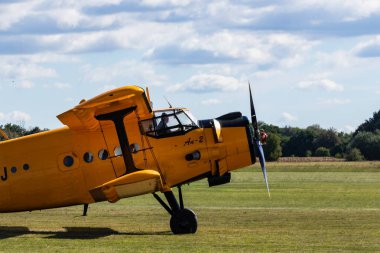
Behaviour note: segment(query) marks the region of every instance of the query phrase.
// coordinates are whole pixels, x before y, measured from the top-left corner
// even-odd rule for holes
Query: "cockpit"
[[[160,110],[154,111],[154,116],[152,119],[144,120],[140,121],[141,129],[142,133],[149,136],[158,138],[171,136],[182,135],[194,129],[199,128],[197,121],[194,117],[188,110],[180,108],[172,108],[170,109]]]

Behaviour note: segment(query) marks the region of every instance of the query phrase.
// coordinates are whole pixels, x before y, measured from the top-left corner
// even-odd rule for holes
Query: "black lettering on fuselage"
[[[6,181],[8,177],[7,169],[8,168],[4,167],[4,175],[1,176],[1,180],[3,181]]]
[[[204,142],[204,138],[203,136],[199,136],[199,138],[197,139],[188,138],[184,143],[184,146],[192,145],[196,143],[202,143]]]

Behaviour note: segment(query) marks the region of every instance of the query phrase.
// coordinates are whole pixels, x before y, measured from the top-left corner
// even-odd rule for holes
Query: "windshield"
[[[193,129],[198,128],[198,126],[195,122],[184,110],[180,109],[172,109],[170,110],[161,110],[155,112],[155,117],[151,119],[141,121],[140,123],[142,127],[143,134],[147,134],[147,135],[155,137],[159,137],[179,135],[183,134]]]

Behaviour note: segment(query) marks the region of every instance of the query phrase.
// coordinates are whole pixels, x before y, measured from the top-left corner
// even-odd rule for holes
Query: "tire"
[[[197,217],[195,213],[190,209],[185,208],[175,212],[172,216],[170,220],[170,226],[173,233],[174,234],[186,234],[195,233],[197,230]]]

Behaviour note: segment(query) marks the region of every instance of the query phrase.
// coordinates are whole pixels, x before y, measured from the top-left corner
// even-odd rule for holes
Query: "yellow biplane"
[[[148,92],[138,86],[125,86],[102,94],[87,101],[82,100],[79,105],[57,116],[65,126],[58,129],[0,142],[0,212],[19,212],[78,205],[84,205],[83,215],[86,215],[89,204],[102,201],[108,201],[112,203],[124,198],[151,193],[171,216],[170,225],[173,234],[195,233],[197,229],[197,217],[193,211],[184,207],[181,189],[181,185],[206,178],[210,187],[230,182],[231,176],[230,171],[250,165],[256,161],[255,152],[259,156],[268,192],[269,188],[266,173],[264,156],[250,89],[250,98],[253,130],[250,126],[248,119],[239,112],[230,113],[217,118],[197,121],[188,110],[181,108],[170,108],[162,110],[152,110]],[[178,186],[179,203],[171,190]],[[162,192],[167,202],[157,194]],[[0,132],[5,137],[6,133]]]

